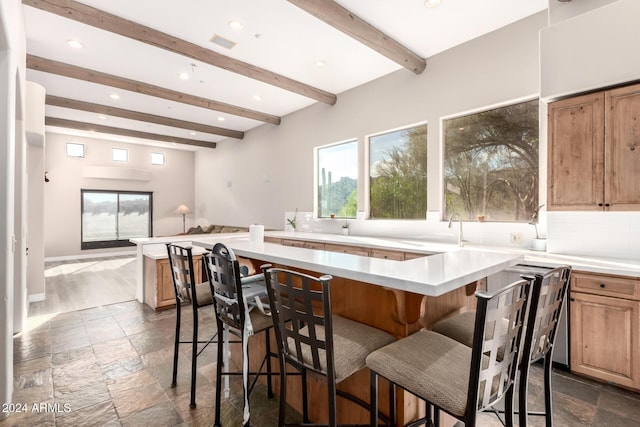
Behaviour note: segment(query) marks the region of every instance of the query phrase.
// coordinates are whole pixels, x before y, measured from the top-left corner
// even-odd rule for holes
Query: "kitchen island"
[[[324,274],[332,274],[331,290],[332,308],[335,313],[386,331],[398,338],[404,337],[449,315],[475,306],[475,290],[483,284],[486,277],[521,262],[521,255],[460,247],[456,245],[424,242],[401,242],[396,240],[365,237],[293,233],[267,232],[265,242],[251,242],[247,234],[204,236],[198,234],[185,243],[184,238],[140,239],[134,241],[142,254],[171,240],[209,249],[216,243],[221,242],[233,249],[237,256],[249,259],[256,269],[267,263],[279,267],[286,267],[318,276]],[[326,415],[326,395],[322,380],[311,375],[309,379],[310,414],[314,420],[322,421]],[[369,373],[364,370],[346,380],[340,388],[368,402]],[[401,391],[398,395],[398,420],[409,421],[419,416],[422,406],[417,399]],[[338,406],[341,423],[366,422],[369,415],[359,407],[341,401]],[[290,403],[295,409],[301,410],[299,378],[289,376]],[[250,348],[250,360],[257,363],[264,344],[262,336],[253,336]],[[306,238],[320,239],[324,247],[317,243],[311,247],[292,246],[290,241]],[[396,254],[411,255],[404,260],[378,258],[364,254]],[[381,407],[386,407],[386,387],[381,385]]]

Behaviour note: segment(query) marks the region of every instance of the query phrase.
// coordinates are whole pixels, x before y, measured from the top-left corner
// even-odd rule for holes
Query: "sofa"
[[[214,224],[203,227],[199,225],[194,227],[190,227],[186,232],[178,234],[179,235],[207,234],[226,233],[245,232],[249,232],[249,227],[236,226],[218,225],[212,225]]]

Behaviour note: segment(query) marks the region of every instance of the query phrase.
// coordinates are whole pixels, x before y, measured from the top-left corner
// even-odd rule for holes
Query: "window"
[[[128,149],[114,148],[112,150],[112,160],[115,161],[127,162],[128,160]]]
[[[84,144],[74,143],[67,143],[66,146],[66,155],[69,157],[77,157],[84,158]]]
[[[317,218],[328,218],[332,215],[341,218],[355,218],[357,210],[357,166],[358,162],[357,153],[357,139],[324,147],[316,148],[317,186]]]
[[[427,124],[416,126],[369,137],[369,217],[373,219],[425,219],[427,210]]]
[[[153,165],[157,165],[164,166],[165,164],[165,157],[164,153],[151,153],[151,164]]]
[[[152,193],[144,192],[125,192],[94,190],[81,190],[81,208],[82,217],[81,234],[82,238],[81,249],[90,249],[114,247],[132,246],[133,244],[129,242],[129,238],[152,237]]]
[[[444,171],[445,217],[457,212],[463,220],[474,220],[481,216],[490,221],[528,221],[538,206],[538,121],[538,99],[465,116],[444,120]]]

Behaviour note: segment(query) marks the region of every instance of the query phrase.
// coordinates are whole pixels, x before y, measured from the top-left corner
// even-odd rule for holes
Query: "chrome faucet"
[[[452,223],[454,219],[454,217],[457,217],[459,223],[458,242],[458,246],[463,247],[465,242],[466,242],[463,237],[463,222],[459,214],[455,213],[452,213],[449,218],[448,227],[450,230],[452,227]]]

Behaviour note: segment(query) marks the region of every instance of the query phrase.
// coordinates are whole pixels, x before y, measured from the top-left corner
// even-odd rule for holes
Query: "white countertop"
[[[640,260],[623,259],[583,256],[567,254],[557,254],[516,247],[504,247],[480,245],[468,243],[464,247],[468,249],[505,253],[520,255],[524,258],[520,263],[537,266],[554,267],[566,264],[571,266],[576,270],[606,274],[613,274],[625,276],[640,277]],[[294,239],[368,247],[377,247],[388,249],[427,253],[459,250],[458,245],[407,239],[358,236],[347,236],[331,234],[291,232],[279,232],[274,231],[265,233],[265,235],[285,239]]]
[[[132,239],[133,244],[144,245],[144,255],[159,258],[166,242],[184,242],[195,246],[210,247],[217,242],[223,242],[234,250],[237,255],[341,277],[431,296],[438,296],[516,264],[527,264],[552,267],[567,263],[577,270],[599,273],[640,277],[640,260],[621,260],[545,253],[519,248],[495,247],[469,244],[463,248],[450,244],[406,239],[314,233],[270,231],[265,236],[283,239],[290,239],[422,253],[430,256],[404,261],[398,261],[360,256],[335,252],[294,247],[270,243],[249,242],[248,233],[205,234],[182,236],[142,239]]]
[[[286,246],[274,243],[262,243],[250,242],[246,233],[232,235],[204,235],[192,236],[193,244],[209,248],[220,241],[235,251],[236,255],[264,261],[336,276],[429,296],[438,296],[505,269],[522,261],[521,255],[462,248],[452,245],[439,245],[437,254],[405,261],[398,261],[327,251]],[[324,235],[325,242],[348,244],[354,245],[356,240],[363,246],[375,246],[393,249],[404,249],[397,244],[375,245],[368,243],[370,238],[328,235]],[[426,245],[429,249],[424,252],[434,252],[435,246]],[[296,237],[308,240],[302,233],[296,233]],[[270,232],[266,234],[274,237],[279,236],[278,232]],[[344,237],[344,239],[334,239],[330,237]],[[283,233],[282,237],[292,237]],[[323,235],[313,234],[316,238]]]

